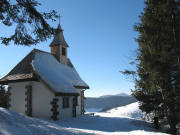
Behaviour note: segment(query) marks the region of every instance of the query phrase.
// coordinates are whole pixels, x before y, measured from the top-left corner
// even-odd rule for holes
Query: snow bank
[[[102,115],[105,114],[106,117],[126,117],[138,119],[141,119],[143,115],[142,111],[139,109],[139,105],[138,102],[134,102],[136,103],[132,103],[128,105],[120,107],[115,108],[110,110],[105,113],[101,113]]]
[[[88,86],[80,77],[75,69],[68,66],[64,64],[59,63],[55,58],[55,57],[50,54],[41,52],[37,52],[35,55],[35,58],[32,64],[36,73],[54,90],[57,92],[68,93],[78,93],[77,89],[74,88],[74,86],[83,86],[88,87]]]
[[[8,110],[6,109],[0,108],[0,135],[86,135],[86,133],[79,131],[78,132],[75,130],[70,130],[62,127],[56,124],[55,125],[52,121],[38,120],[40,119],[30,118]]]
[[[108,111],[104,113],[95,113],[95,116],[86,115],[77,117],[78,118],[71,118],[53,122],[55,121],[42,120],[34,118],[30,118],[8,110],[0,108],[0,135],[167,135],[169,134],[161,133],[159,132],[152,128],[151,128],[150,124],[144,121],[138,119],[141,112],[140,112],[138,108],[138,103],[134,103],[123,107],[119,107]],[[134,114],[138,114],[139,115],[134,115]]]

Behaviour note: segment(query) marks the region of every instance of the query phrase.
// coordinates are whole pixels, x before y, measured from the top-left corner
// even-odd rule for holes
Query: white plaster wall
[[[58,117],[59,119],[68,118],[72,117],[73,105],[73,96],[69,96],[69,108],[63,108],[63,96],[59,96],[57,97],[58,99],[58,109],[59,113]],[[78,106],[76,106],[76,115],[81,115],[81,96],[82,95],[78,96]],[[78,89],[78,90],[81,95],[80,89]]]
[[[81,89],[78,89],[79,93],[78,100],[78,106],[76,107],[76,111],[77,115],[81,115]]]
[[[9,83],[9,87],[11,87],[11,93],[10,100],[11,98],[10,105],[11,103],[10,110],[12,110],[19,113],[25,114],[25,100],[26,96],[25,95],[25,90],[26,92],[25,86],[29,84],[29,82],[19,82],[15,83]]]
[[[11,87],[11,97],[10,105],[11,103],[10,109],[16,112],[20,113],[25,114],[25,100],[26,96],[25,94],[26,88],[25,90],[26,85],[32,85],[32,116],[34,117],[38,117],[42,118],[51,119],[52,114],[51,109],[52,107],[50,103],[53,99],[54,97],[55,99],[54,93],[51,91],[50,91],[48,87],[41,82],[21,82],[17,83],[11,83],[10,82],[9,87]],[[59,115],[58,117],[59,119],[72,117],[73,103],[73,96],[70,96],[69,99],[69,108],[63,108],[62,101],[62,96],[59,96],[55,98],[59,98],[58,103],[58,107]],[[78,106],[76,107],[76,111],[77,115],[80,115],[81,113],[81,94],[80,89],[78,89],[80,96],[78,96]]]
[[[48,87],[41,82],[33,82],[32,85],[32,115],[33,117],[37,117],[51,119],[52,114],[51,110],[52,106],[51,106],[50,102],[53,100],[54,96],[53,92],[50,91]]]
[[[69,96],[69,108],[63,108],[63,103],[62,96],[58,96],[57,98],[59,99],[58,102],[58,106],[59,116],[58,117],[59,119],[68,118],[72,117],[72,113],[73,103],[72,105],[73,101],[73,97],[71,96]]]

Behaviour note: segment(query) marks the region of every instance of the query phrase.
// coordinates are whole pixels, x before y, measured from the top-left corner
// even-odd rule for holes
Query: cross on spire
[[[58,20],[59,18],[59,25],[60,23],[60,19],[62,16],[61,17],[59,13]]]
[[[61,28],[60,21],[60,17],[61,17],[59,14],[58,19],[59,17],[59,22],[58,26],[56,30],[56,33],[53,40],[50,45],[50,46],[54,46],[61,45],[67,47],[68,47],[68,45],[65,40],[64,37],[63,33],[63,29]]]

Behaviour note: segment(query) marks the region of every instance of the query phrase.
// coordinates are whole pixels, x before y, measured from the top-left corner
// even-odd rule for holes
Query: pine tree
[[[0,85],[0,107],[7,108],[8,108],[8,96],[7,91],[6,91],[4,86],[2,85]]]
[[[36,9],[36,7],[41,5],[40,3],[35,0],[0,0],[0,21],[3,25],[8,27],[12,26],[12,25],[16,27],[11,33],[12,35],[4,37],[0,37],[1,43],[5,45],[8,45],[11,41],[16,45],[27,45],[25,46],[33,45],[46,40],[52,36],[55,32],[55,29],[49,25],[48,21],[55,21],[58,16],[57,15],[56,11],[53,10],[49,12],[41,12]]]
[[[159,119],[163,120],[167,118],[167,121],[170,126],[170,131],[172,134],[176,134],[176,126],[179,121],[178,116],[179,109],[178,102],[179,104],[180,76],[180,33],[180,0],[146,0],[145,3],[146,6],[143,13],[140,15],[141,22],[135,26],[135,30],[139,32],[139,36],[137,40],[139,46],[137,58],[138,62],[137,67],[138,78],[136,81],[136,85],[135,89],[132,94],[141,102],[140,108],[147,113],[154,113],[154,116],[157,127]]]

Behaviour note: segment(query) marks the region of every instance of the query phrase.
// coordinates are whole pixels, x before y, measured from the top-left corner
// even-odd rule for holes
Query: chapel
[[[65,40],[61,26],[59,24],[55,35],[53,40],[49,46],[51,51],[50,52],[46,52],[42,50],[34,49],[21,60],[7,75],[0,79],[0,84],[4,85],[8,85],[9,105],[9,109],[19,113],[21,113],[31,117],[35,117],[51,119],[56,120],[64,118],[74,117],[84,114],[84,91],[90,88],[81,78],[73,65],[68,57],[68,48],[69,46]]]

